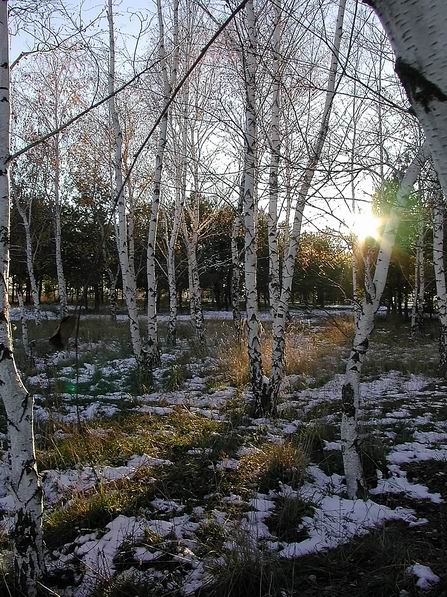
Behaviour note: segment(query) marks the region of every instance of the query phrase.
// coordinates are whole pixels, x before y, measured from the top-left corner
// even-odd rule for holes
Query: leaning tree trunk
[[[424,130],[431,155],[445,196],[447,196],[447,162],[445,158],[447,147],[447,40],[446,34],[447,26],[447,5],[445,0],[365,0],[375,11],[380,19],[393,48],[396,58],[395,69],[404,87],[410,102]]]
[[[342,452],[348,495],[351,499],[358,497],[359,492],[364,495],[367,491],[358,447],[360,439],[359,429],[360,401],[360,379],[362,368],[368,349],[370,336],[374,328],[374,317],[379,306],[386,283],[391,256],[400,219],[400,212],[405,206],[423,165],[427,158],[428,151],[425,143],[404,174],[397,193],[395,206],[391,209],[381,238],[379,251],[376,260],[374,276],[370,276],[369,267],[366,268],[365,283],[365,295],[356,324],[355,333],[349,358],[346,365],[345,379],[342,389],[342,415],[341,430]]]
[[[9,318],[8,291],[9,262],[10,206],[9,156],[10,146],[9,53],[8,18],[8,2],[0,2],[0,163],[0,225],[3,232],[0,236],[0,263],[2,268],[0,290],[0,395],[6,409],[8,438],[8,458],[10,469],[10,492],[14,499],[15,511],[14,529],[12,533],[14,549],[14,563],[18,592],[31,597],[37,594],[37,584],[44,571],[42,528],[42,515],[43,511],[42,494],[36,466],[33,426],[33,400],[24,387],[15,363]]]
[[[255,161],[257,141],[256,108],[256,65],[257,61],[256,52],[256,27],[253,0],[249,0],[245,7],[248,38],[246,43],[245,68],[246,101],[245,124],[244,188],[243,211],[245,234],[245,257],[244,261],[245,275],[247,338],[251,383],[253,394],[254,407],[257,412],[264,407],[265,397],[268,384],[268,380],[263,374],[260,335],[260,326],[258,310],[256,219],[257,209],[255,195]]]
[[[278,196],[279,192],[278,181],[281,145],[280,128],[281,100],[281,12],[281,1],[277,0],[274,5],[275,11],[275,25],[272,38],[273,48],[272,87],[273,100],[271,109],[270,146],[269,197],[269,203],[267,221],[269,256],[269,298],[271,313],[274,318],[279,302],[280,293],[279,255],[278,240]]]
[[[115,87],[115,50],[113,8],[113,1],[109,0],[108,5],[109,39],[110,46],[109,67],[108,88],[110,97],[109,102],[109,110],[112,127],[112,138],[114,146],[113,164],[115,179],[115,194],[119,195],[117,203],[118,219],[117,239],[119,260],[121,269],[123,292],[128,312],[132,347],[138,365],[142,365],[144,359],[138,317],[136,283],[135,276],[129,256],[129,248],[125,194],[123,186],[122,163],[122,133],[115,101],[114,91]]]
[[[292,230],[290,234],[288,248],[283,267],[282,287],[273,323],[272,373],[270,384],[268,402],[266,406],[268,410],[275,411],[281,385],[284,374],[286,323],[287,323],[289,303],[290,302],[295,265],[301,231],[302,218],[308,195],[328,132],[330,116],[335,95],[335,86],[337,70],[339,59],[346,0],[340,0],[337,16],[333,47],[322,120],[316,141],[307,164],[299,192]]]
[[[447,377],[447,289],[444,258],[444,230],[445,210],[444,201],[441,193],[437,193],[434,198],[433,211],[433,259],[436,287],[438,312],[440,327],[439,354],[440,352],[439,369],[442,376]]]

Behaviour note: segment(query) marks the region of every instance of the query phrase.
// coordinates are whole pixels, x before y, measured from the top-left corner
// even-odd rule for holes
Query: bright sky
[[[148,20],[153,18],[156,6],[154,0],[115,0],[114,5],[116,34],[118,39],[125,41],[129,55],[132,55],[136,37],[139,31],[143,17]],[[107,0],[86,0],[82,3],[78,0],[61,0],[68,9],[75,22],[79,22],[79,6],[83,5],[82,18],[84,25],[93,21],[102,13],[102,20],[94,25],[97,31],[106,31],[107,26],[106,15]],[[325,201],[320,201],[314,198],[310,200],[310,204],[321,205],[322,209],[308,208],[305,213],[304,227],[310,229],[324,229],[327,225],[337,229],[341,226],[338,221],[327,214],[328,206]],[[11,62],[23,51],[29,50],[35,47],[35,41],[30,33],[23,30],[11,38]],[[324,196],[339,196],[338,200],[331,202],[331,207],[340,219],[344,220],[352,226],[352,216],[349,209],[350,201],[343,202],[340,198],[340,192],[327,187],[320,192]],[[356,191],[359,199],[364,201],[370,199],[372,188],[370,181],[364,179],[359,181]],[[366,223],[368,215],[363,220],[362,228]],[[369,209],[366,205],[364,210],[367,214]],[[350,191],[345,194],[350,195]]]

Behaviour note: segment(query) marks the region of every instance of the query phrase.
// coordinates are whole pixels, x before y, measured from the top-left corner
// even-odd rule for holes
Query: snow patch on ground
[[[417,587],[422,590],[429,590],[440,581],[440,577],[433,573],[433,572],[428,566],[422,565],[417,563],[407,568],[407,572],[414,575],[418,577],[418,581],[416,583]]]

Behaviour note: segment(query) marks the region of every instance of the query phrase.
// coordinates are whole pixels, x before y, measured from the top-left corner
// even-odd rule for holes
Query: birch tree
[[[244,191],[244,178],[242,177],[240,188],[239,199],[234,218],[231,236],[231,298],[233,321],[236,333],[239,338],[241,331],[241,324],[242,320],[241,315],[241,284],[240,259],[241,255],[240,238],[243,229],[242,220]]]
[[[425,292],[425,266],[424,251],[425,229],[424,221],[422,215],[419,215],[423,219],[418,223],[417,232],[415,262],[414,283],[413,301],[411,317],[411,334],[415,335],[421,332],[423,323],[424,314]]]
[[[333,45],[331,49],[332,53],[326,90],[322,119],[314,145],[310,149],[310,155],[304,171],[301,185],[298,194],[293,223],[286,255],[283,266],[282,286],[273,322],[272,372],[266,405],[268,410],[275,410],[281,384],[284,374],[285,345],[286,325],[296,259],[299,243],[303,214],[307,199],[328,132],[330,116],[335,95],[336,80],[343,29],[346,0],[339,1]]]
[[[444,249],[444,234],[445,208],[444,199],[439,190],[433,193],[433,262],[436,286],[437,302],[437,307],[440,326],[439,349],[440,358],[439,365],[440,374],[447,378],[447,288],[445,268]]]
[[[117,204],[118,219],[117,234],[118,253],[122,277],[123,292],[128,312],[132,349],[138,364],[143,365],[144,356],[138,318],[137,293],[135,271],[132,265],[132,254],[129,244],[128,220],[126,210],[126,199],[122,169],[123,157],[123,136],[116,104],[115,87],[115,44],[113,6],[112,0],[108,0],[109,48],[109,58],[108,89],[110,97],[108,101],[111,126],[111,133],[113,145],[114,195],[118,197]]]
[[[147,272],[148,304],[147,310],[148,320],[147,354],[148,364],[150,369],[159,361],[157,314],[157,294],[156,271],[156,242],[159,206],[160,202],[161,183],[164,154],[167,140],[168,118],[168,111],[166,111],[160,123],[159,130],[159,137],[155,163],[154,177],[149,226],[147,252]],[[169,79],[165,43],[164,25],[161,0],[157,0],[157,11],[159,30],[159,54],[161,73],[163,84],[163,103],[166,104],[170,97],[172,85]],[[177,15],[177,25],[178,23],[178,4],[174,11]]]
[[[267,222],[268,230],[269,256],[269,292],[271,312],[274,318],[278,306],[280,295],[279,255],[278,238],[278,179],[280,159],[281,140],[280,133],[281,97],[281,27],[282,9],[280,0],[277,0],[274,4],[275,17],[274,22],[274,29],[272,37],[273,53],[272,82],[272,101],[269,145],[270,149],[269,194],[269,202]]]
[[[9,489],[14,501],[14,526],[13,530],[14,564],[18,590],[23,594],[33,597],[37,594],[37,584],[44,571],[42,528],[42,494],[36,464],[33,429],[33,400],[23,384],[15,363],[9,318],[8,292],[10,227],[10,95],[8,15],[8,2],[0,2],[0,163],[0,225],[3,232],[0,238],[0,262],[2,268],[0,290],[1,315],[0,322],[0,394],[5,407],[7,419],[9,475]]]
[[[257,113],[256,96],[257,48],[256,21],[253,0],[249,0],[245,9],[247,35],[246,48],[244,55],[245,65],[244,71],[245,79],[245,137],[243,214],[245,234],[244,245],[245,250],[244,263],[246,304],[247,338],[251,383],[255,408],[264,407],[268,388],[268,378],[263,374],[260,335],[260,325],[258,309],[256,220],[257,211],[255,189],[255,179],[257,140]]]
[[[342,452],[348,496],[352,499],[366,493],[366,488],[359,451],[360,436],[359,425],[361,404],[360,387],[360,378],[364,361],[368,349],[370,336],[374,328],[374,317],[379,307],[386,282],[392,252],[400,219],[400,214],[406,205],[408,197],[413,191],[413,187],[428,156],[428,149],[425,143],[418,152],[403,176],[396,195],[395,204],[392,208],[387,219],[380,241],[380,245],[376,260],[374,275],[366,268],[364,296],[356,323],[355,333],[349,357],[346,366],[344,383],[342,389],[342,415],[341,430]]]
[[[404,87],[411,105],[422,125],[438,176],[445,195],[447,194],[447,163],[445,156],[447,145],[447,60],[445,51],[446,39],[445,33],[447,25],[447,6],[444,0],[365,0],[376,12],[386,32],[396,57],[395,69]]]
[[[33,190],[29,193],[19,185],[13,185],[13,195],[14,203],[22,220],[25,233],[25,246],[27,271],[30,284],[31,298],[37,317],[36,321],[39,321],[39,306],[40,308],[39,292],[34,270],[34,255],[32,239],[31,226],[33,203]],[[37,174],[30,179],[33,186],[37,185]],[[25,195],[25,201],[23,199]]]

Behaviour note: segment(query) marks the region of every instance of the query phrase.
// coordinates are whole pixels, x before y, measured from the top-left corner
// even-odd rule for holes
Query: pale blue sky
[[[139,28],[139,19],[131,13],[138,13],[150,16],[154,14],[155,6],[154,0],[115,0],[114,4],[115,14],[115,25],[117,36],[121,33],[128,36],[137,35]],[[107,0],[60,0],[68,9],[69,12],[76,20],[79,15],[79,7],[83,7],[82,13],[84,23],[92,22],[103,10],[103,16],[101,28],[105,30],[107,26],[105,15],[105,11]],[[19,31],[11,36],[11,63],[22,52],[32,49],[35,45],[35,41],[32,36],[21,28]],[[33,25],[28,25],[27,29],[30,30]],[[12,31],[16,25],[12,22]],[[10,6],[14,6],[13,0]]]

